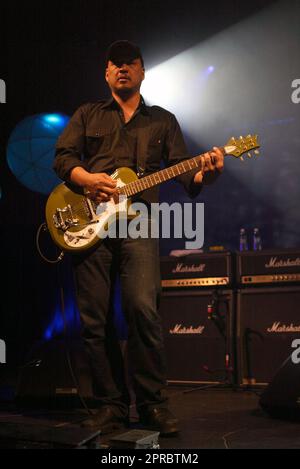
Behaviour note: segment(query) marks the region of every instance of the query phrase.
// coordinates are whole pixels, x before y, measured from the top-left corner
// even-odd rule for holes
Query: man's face
[[[132,92],[133,93],[139,90],[145,74],[140,58],[137,58],[128,63],[119,64],[117,65],[111,61],[109,61],[106,69],[105,78],[111,90],[117,94],[124,92],[128,93]]]

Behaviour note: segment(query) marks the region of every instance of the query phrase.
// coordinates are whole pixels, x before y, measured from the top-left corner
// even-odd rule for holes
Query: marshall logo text
[[[282,324],[279,322],[274,322],[272,326],[273,327],[268,328],[267,331],[269,333],[295,333],[300,332],[300,325],[296,325],[292,324],[288,325]]]
[[[274,268],[291,267],[295,267],[300,266],[300,259],[299,257],[295,259],[279,259],[275,256],[276,257],[271,257],[271,258],[268,263],[265,264],[265,268]]]
[[[199,334],[199,335],[203,334],[204,330],[205,330],[205,326],[201,326],[195,327],[191,326],[187,327],[181,325],[183,324],[176,324],[173,329],[170,329],[169,332],[171,334]]]
[[[186,265],[182,263],[177,263],[176,268],[172,269],[172,273],[179,273],[198,272],[202,272],[205,270],[206,264],[192,265]]]

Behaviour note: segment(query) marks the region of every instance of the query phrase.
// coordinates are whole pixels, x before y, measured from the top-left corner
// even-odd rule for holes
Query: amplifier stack
[[[163,289],[161,308],[168,368],[168,381],[174,383],[197,383],[212,382],[237,384],[241,386],[265,385],[270,382],[283,362],[292,354],[292,344],[295,338],[300,338],[300,251],[292,250],[274,250],[233,254],[228,252],[199,254],[191,256],[161,258],[162,285]]]
[[[161,267],[163,294],[161,300],[161,311],[166,350],[168,381],[172,383],[233,383],[233,361],[234,355],[232,338],[234,333],[234,297],[232,289],[233,277],[233,260],[230,252],[221,252],[186,256],[182,257],[165,257],[161,259]]]
[[[237,292],[236,322],[237,326],[237,380],[240,385],[264,385],[270,382],[283,362],[287,359],[292,352],[292,344],[295,338],[300,337],[300,251],[292,250],[247,252],[238,254],[236,262],[237,282],[238,287]]]

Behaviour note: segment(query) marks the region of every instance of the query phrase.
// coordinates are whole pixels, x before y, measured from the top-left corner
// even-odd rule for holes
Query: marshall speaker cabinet
[[[265,251],[238,253],[237,258],[237,283],[240,288],[237,295],[237,344],[238,378],[241,385],[256,385],[266,384],[270,382],[283,362],[291,355],[293,340],[300,337],[300,250],[290,250]]]
[[[181,257],[162,257],[161,262],[162,284],[163,289],[160,308],[162,319],[167,361],[167,378],[169,383],[231,383],[233,379],[233,350],[232,346],[233,320],[233,293],[228,289],[232,282],[231,255],[226,252],[219,253],[192,255]]]
[[[293,352],[292,345],[293,341],[300,338],[300,285],[291,287],[251,288],[240,290],[237,295],[237,345],[238,379],[240,385],[264,385],[270,382],[282,364]]]
[[[164,338],[167,362],[167,378],[169,383],[216,383],[220,382],[231,383],[233,374],[232,365],[232,323],[233,295],[231,290],[219,290],[217,295],[216,290],[195,290],[184,289],[180,290],[163,291],[160,308],[162,318]]]

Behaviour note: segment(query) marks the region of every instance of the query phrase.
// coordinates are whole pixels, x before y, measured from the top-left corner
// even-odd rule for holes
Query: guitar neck
[[[143,177],[135,181],[129,183],[119,189],[119,193],[128,196],[126,197],[132,196],[150,188],[172,179],[180,175],[188,172],[194,169],[199,168],[199,172],[203,165],[204,154],[202,154],[189,159],[184,160],[179,163]]]

